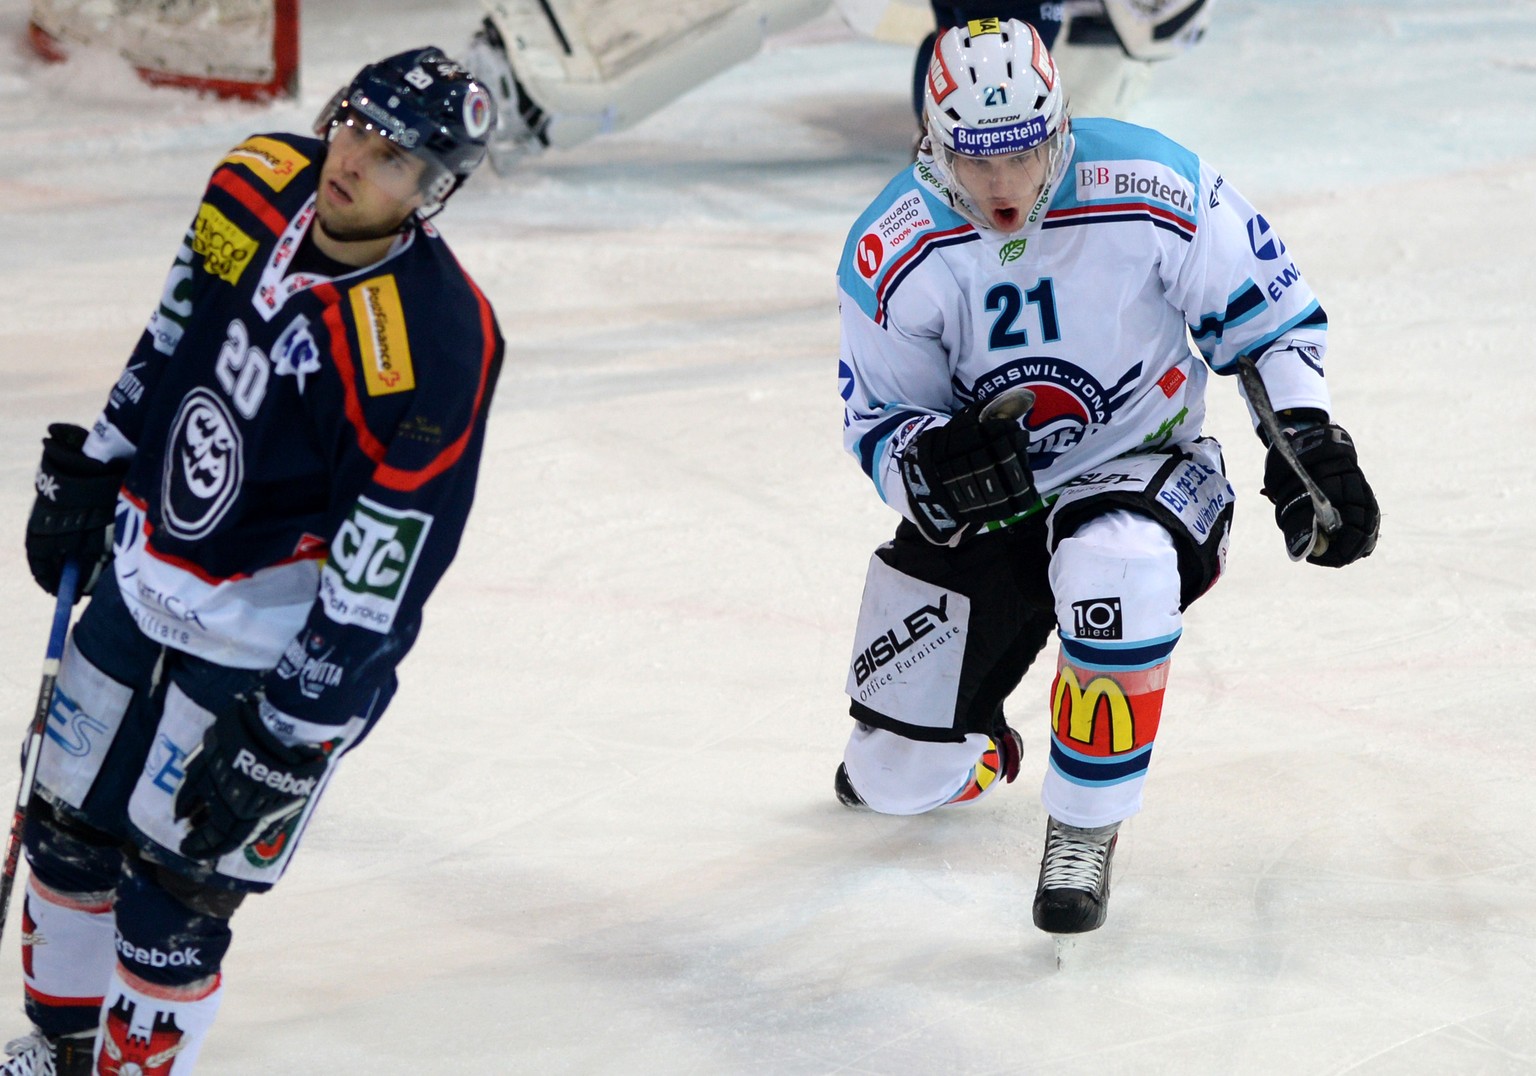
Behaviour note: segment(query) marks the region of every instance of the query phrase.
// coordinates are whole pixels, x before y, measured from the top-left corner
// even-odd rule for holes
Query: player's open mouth
[[[991,212],[993,221],[1001,230],[1012,231],[1018,227],[1020,215],[1020,211],[1015,207],[1006,207],[1002,208],[993,208]]]
[[[328,189],[332,200],[344,205],[349,205],[353,200],[349,194],[333,180],[328,183]]]

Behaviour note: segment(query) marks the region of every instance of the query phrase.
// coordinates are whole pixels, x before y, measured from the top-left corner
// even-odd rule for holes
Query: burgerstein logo
[[[954,128],[955,152],[967,156],[992,156],[1014,153],[1034,147],[1044,141],[1047,135],[1045,120],[1040,116],[1035,116],[1023,122],[995,128],[977,129],[958,127]]]

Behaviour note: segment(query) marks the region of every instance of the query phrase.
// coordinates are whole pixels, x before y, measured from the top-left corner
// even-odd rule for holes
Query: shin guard
[[[221,975],[184,987],[164,987],[139,978],[119,965],[113,973],[102,1022],[95,1044],[96,1072],[102,1076],[185,1076],[194,1070],[197,1057],[214,1021],[222,995]]]
[[[1079,827],[1097,826],[1126,819],[1140,810],[1142,793],[1161,714],[1169,664],[1166,658],[1146,668],[1098,667],[1071,661],[1063,652],[1051,693],[1052,740],[1049,766],[1041,797],[1050,816]]]
[[[40,1030],[53,1038],[93,1030],[115,966],[113,913],[110,893],[68,894],[52,890],[34,877],[28,879],[23,906],[22,955],[26,1014]]]

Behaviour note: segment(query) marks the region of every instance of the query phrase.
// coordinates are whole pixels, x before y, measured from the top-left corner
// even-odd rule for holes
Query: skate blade
[[[1058,971],[1065,970],[1069,954],[1075,949],[1077,942],[1077,935],[1065,935],[1057,934],[1052,936],[1054,940],[1056,966]]]

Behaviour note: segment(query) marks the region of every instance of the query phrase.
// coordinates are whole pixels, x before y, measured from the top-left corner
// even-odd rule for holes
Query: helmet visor
[[[341,130],[368,138],[378,138],[397,148],[399,153],[382,155],[380,167],[372,170],[370,177],[402,200],[420,191],[428,203],[441,202],[456,186],[456,178],[447,164],[422,142],[416,129],[376,106],[364,95],[348,97],[341,93],[328,111],[331,117],[328,124],[322,122],[319,134],[333,141]],[[420,162],[420,169],[398,167],[403,160]]]
[[[1015,231],[1037,217],[1041,201],[1060,167],[1064,140],[1062,132],[1058,131],[1022,150],[998,151],[994,144],[982,147],[991,151],[973,154],[963,153],[942,144],[939,148],[945,167],[962,197],[986,226],[1005,232]]]

